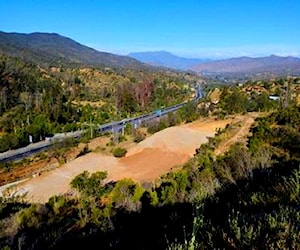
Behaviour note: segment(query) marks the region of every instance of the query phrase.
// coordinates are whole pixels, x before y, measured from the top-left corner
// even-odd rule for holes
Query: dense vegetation
[[[288,108],[281,109],[257,120],[246,145],[234,144],[226,154],[215,158],[213,152],[219,142],[219,137],[225,131],[219,131],[216,137],[196,150],[195,156],[180,170],[164,175],[153,185],[149,183],[139,184],[127,179],[112,183],[103,184],[107,173],[101,172],[91,174],[84,172],[77,176],[70,184],[77,191],[71,196],[54,196],[45,204],[29,204],[23,201],[21,197],[1,198],[1,247],[16,249],[59,249],[66,248],[141,249],[290,249],[299,249],[300,213],[299,205],[300,191],[300,107],[290,104]]]

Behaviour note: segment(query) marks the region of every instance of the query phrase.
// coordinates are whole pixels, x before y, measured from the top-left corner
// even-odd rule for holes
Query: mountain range
[[[39,33],[39,32],[27,34],[0,32],[0,54],[21,58],[22,60],[38,64],[54,66],[57,65],[87,65],[91,66],[134,69],[154,69],[153,65],[170,69],[194,71],[203,75],[215,74],[219,75],[226,74],[234,74],[251,76],[254,75],[270,75],[275,76],[300,75],[300,58],[292,57],[283,57],[272,55],[272,56],[256,58],[244,57],[216,60],[178,57],[167,51],[141,52],[130,53],[127,57],[105,52],[101,52],[87,46],[81,44],[71,39],[55,33]]]
[[[265,57],[258,57],[254,58],[250,57],[241,57],[218,60],[206,59],[194,59],[179,57],[168,52],[164,51],[155,51],[153,52],[142,52],[130,53],[128,56],[132,57],[145,63],[149,64],[177,69],[194,71],[203,75],[216,74],[220,75],[225,74],[254,75],[261,75],[259,74],[268,75],[280,76],[289,75],[300,75],[300,58],[294,57],[282,57],[273,55]]]
[[[11,56],[20,58],[23,60],[39,64],[55,65],[60,64],[66,64],[70,67],[70,64],[81,64],[95,66],[100,66],[120,68],[141,68],[146,67],[146,65],[130,57],[117,55],[104,52],[100,52],[94,49],[81,44],[71,39],[55,33],[32,33],[28,34],[0,32],[0,54],[5,54]]]
[[[267,74],[265,73],[276,75],[300,75],[300,58],[292,57],[283,57],[272,55],[267,57],[261,57],[257,58],[245,57],[233,58],[203,63],[192,66],[191,70],[204,74],[210,73],[223,74],[229,73],[238,74]]]
[[[192,66],[196,65],[197,64],[203,63],[211,61],[212,60],[207,59],[187,58],[179,57],[169,52],[165,51],[157,51],[149,52],[151,51],[147,52],[134,52],[127,55],[131,57],[145,63],[157,66],[161,66],[175,69],[184,70],[190,70]]]

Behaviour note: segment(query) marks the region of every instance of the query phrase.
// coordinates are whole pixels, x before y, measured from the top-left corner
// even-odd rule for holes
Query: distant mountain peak
[[[193,65],[200,63],[207,62],[210,60],[206,59],[188,58],[180,57],[175,55],[170,52],[163,50],[159,51],[154,51],[138,52],[134,52],[127,55],[138,60],[144,63],[152,64],[153,65],[166,67],[175,69],[186,70],[190,69]]]

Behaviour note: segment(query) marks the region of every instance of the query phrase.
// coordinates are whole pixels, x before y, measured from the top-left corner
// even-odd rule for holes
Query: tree
[[[199,113],[198,111],[197,104],[192,102],[189,102],[183,106],[179,111],[180,116],[182,120],[187,122],[191,122],[195,120],[199,117]]]
[[[28,127],[27,132],[33,136],[33,140],[36,142],[42,140],[50,133],[49,122],[45,114],[40,114],[36,116],[33,121]]]
[[[3,112],[7,110],[7,87],[2,87],[0,93],[0,114],[1,116]]]
[[[140,83],[139,84],[134,86],[135,90],[135,98],[141,107],[144,108],[146,104],[147,105],[148,105],[152,98],[154,91],[154,84],[152,80],[148,79],[147,79],[145,80],[144,80]]]
[[[70,183],[71,187],[77,189],[81,194],[91,196],[98,198],[102,197],[109,190],[108,187],[104,186],[103,184],[103,180],[107,178],[107,172],[96,172],[91,174],[87,171],[85,171],[75,177]]]
[[[21,92],[20,95],[20,100],[24,103],[25,107],[26,114],[28,112],[32,105],[32,94],[29,92]]]
[[[141,208],[141,204],[140,200],[144,192],[144,190],[141,186],[130,179],[123,179],[119,181],[118,181],[112,191],[112,201],[118,209],[119,206],[125,208],[129,211],[136,211]]]
[[[222,92],[220,99],[222,108],[230,114],[237,113],[239,113],[247,111],[248,103],[248,101],[247,96],[236,88],[232,88],[234,89],[232,91],[228,91],[228,89],[224,89]]]
[[[66,163],[67,159],[67,154],[68,150],[76,144],[76,142],[74,138],[73,137],[69,137],[61,140],[54,140],[52,143],[49,156],[54,158],[57,159],[58,163],[61,164]]]
[[[116,89],[116,105],[119,110],[122,110],[128,113],[132,113],[136,111],[138,107],[137,104],[134,94],[133,84],[119,84]]]

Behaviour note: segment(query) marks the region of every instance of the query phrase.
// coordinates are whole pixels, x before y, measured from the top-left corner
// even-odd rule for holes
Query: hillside
[[[194,65],[191,69],[197,72],[205,74],[213,73],[222,74],[230,73],[237,74],[269,74],[277,76],[290,75],[300,75],[300,59],[293,57],[281,57],[273,55],[272,56],[266,57],[255,58],[245,57],[234,58],[215,61]]]
[[[167,70],[163,71],[156,68],[122,68],[118,67],[114,68],[86,66],[81,64],[75,64],[71,61],[66,59],[62,66],[53,66],[61,63],[54,52],[50,56],[39,54],[39,59],[31,57],[35,50],[28,50],[29,62],[20,58],[0,54],[0,152],[25,146],[29,144],[29,134],[37,142],[52,134],[80,129],[87,121],[91,121],[95,124],[103,124],[113,120],[120,120],[130,116],[134,116],[155,110],[157,107],[166,106],[181,102],[189,98],[194,92],[192,87],[199,77],[183,72],[178,72]],[[53,58],[52,62],[46,62],[49,57]],[[10,43],[6,47],[13,47]],[[35,59],[41,63],[35,63]]]
[[[82,64],[92,66],[102,66],[120,68],[145,68],[145,65],[132,58],[125,56],[121,56],[105,52],[101,52],[81,44],[69,38],[53,33],[34,33],[28,34],[0,32],[0,54],[4,54],[10,56],[17,57],[23,60],[39,64],[52,65],[58,66],[59,65],[63,65]]]
[[[201,124],[210,126],[217,121],[226,127],[218,131],[215,137],[203,137],[207,142],[196,148],[194,155],[187,163],[156,179],[153,183],[149,182],[140,183],[120,175],[131,172],[130,177],[140,177],[141,172],[153,176],[153,168],[160,171],[164,154],[158,155],[158,159],[142,157],[143,152],[150,152],[149,146],[158,145],[164,149],[174,149],[173,138],[179,136],[190,137],[196,143],[195,132],[190,133],[192,128],[198,129],[197,136],[206,132],[198,121],[178,128],[170,128],[136,146],[145,150],[138,153],[134,147],[131,154],[119,160],[105,155],[100,159],[95,152],[83,156],[52,172],[45,172],[21,184],[20,193],[29,191],[27,197],[12,195],[17,190],[12,187],[1,200],[0,237],[0,249],[64,249],[69,248],[80,249],[84,248],[93,249],[97,246],[107,249],[247,249],[299,249],[299,227],[300,223],[299,194],[299,141],[300,109],[294,105],[284,110],[280,110],[258,117],[255,122],[249,115],[245,122],[225,126],[226,120],[213,121]],[[50,191],[58,194],[44,200],[36,198],[39,191],[43,195]],[[64,195],[56,187],[71,191]],[[117,174],[116,182],[110,181],[113,173]],[[242,143],[233,144],[232,137],[236,140],[242,139]],[[181,147],[187,148],[178,142],[178,151],[182,153]],[[121,164],[116,169],[114,165],[118,160]],[[215,158],[216,150],[221,148],[219,155]],[[29,200],[34,198],[38,201],[31,204]],[[74,177],[83,168],[87,170]],[[170,160],[176,158],[171,155]]]
[[[161,66],[175,69],[186,70],[190,69],[192,66],[200,63],[204,63],[209,61],[208,59],[204,59],[188,58],[179,57],[169,52],[165,51],[155,51],[151,52],[137,52],[131,53],[127,56],[129,56],[138,60],[145,63],[157,66]]]

